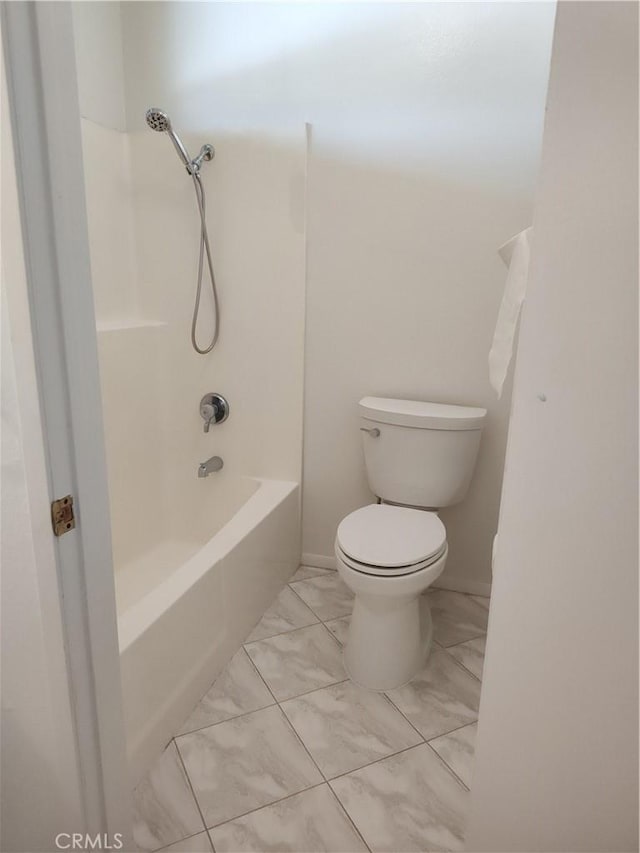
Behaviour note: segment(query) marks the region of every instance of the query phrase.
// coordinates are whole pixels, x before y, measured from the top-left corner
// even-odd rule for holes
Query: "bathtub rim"
[[[248,533],[270,515],[300,484],[295,481],[242,476],[247,480],[257,483],[258,487],[232,517],[185,562],[138,601],[117,616],[119,649],[121,655],[129,648],[189,589],[240,543]]]

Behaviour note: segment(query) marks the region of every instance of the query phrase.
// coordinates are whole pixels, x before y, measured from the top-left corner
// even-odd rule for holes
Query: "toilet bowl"
[[[427,599],[420,596],[444,569],[447,555],[446,531],[440,519],[432,512],[375,503],[357,510],[342,520],[336,536],[335,549],[337,569],[344,582],[355,593],[354,606],[344,653],[344,665],[351,679],[360,685],[375,690],[388,690],[406,683],[424,666],[430,650],[432,637],[432,625]]]
[[[439,577],[445,566],[448,550],[446,531],[435,510],[458,503],[466,494],[476,460],[486,409],[427,402],[368,397],[359,402],[360,424],[368,483],[380,502],[357,509],[342,520],[337,530],[335,542],[336,565],[341,578],[354,594],[354,605],[343,654],[346,671],[354,682],[373,690],[389,690],[410,681],[425,664],[432,641],[432,621],[424,591]]]

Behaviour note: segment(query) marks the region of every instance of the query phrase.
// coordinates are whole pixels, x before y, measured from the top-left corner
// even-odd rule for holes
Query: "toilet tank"
[[[384,501],[411,506],[437,509],[460,502],[467,492],[476,461],[486,410],[482,408],[365,396],[359,403],[360,424],[368,482],[373,493]]]

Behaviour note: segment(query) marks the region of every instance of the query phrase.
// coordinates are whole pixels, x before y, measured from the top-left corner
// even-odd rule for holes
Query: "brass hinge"
[[[75,528],[75,520],[73,508],[73,498],[70,494],[66,496],[53,501],[51,505],[51,510],[52,522],[54,534],[58,537]]]

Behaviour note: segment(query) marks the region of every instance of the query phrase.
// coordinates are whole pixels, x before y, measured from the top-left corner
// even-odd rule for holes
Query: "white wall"
[[[539,195],[535,213],[531,276],[522,320],[492,598],[467,849],[475,851],[629,851],[638,849],[638,507],[637,496],[638,234],[638,8],[635,3],[564,3],[559,6],[553,53]]]
[[[78,91],[82,117],[106,128],[124,131],[126,127],[121,9],[121,3],[108,0],[94,0],[94,2],[76,2],[72,3],[76,54],[76,60],[82,73],[78,75]]]
[[[334,114],[315,121],[309,174],[308,281],[306,361],[303,550],[312,555],[332,556],[336,526],[345,514],[372,500],[365,478],[356,403],[365,394],[486,406],[489,412],[474,480],[465,502],[442,513],[451,550],[441,584],[488,593],[492,540],[496,526],[510,398],[509,386],[499,403],[488,384],[487,357],[506,273],[495,249],[530,222],[542,124],[554,6],[549,4],[426,4],[374,7],[362,31],[336,43],[325,95],[336,100]],[[334,139],[346,124],[351,138],[348,145]],[[344,115],[355,99],[354,116]]]
[[[50,518],[45,464],[32,341],[4,66],[0,55],[2,74],[2,246],[1,463],[2,665],[1,754],[2,796],[0,849],[8,851],[51,851],[56,833],[83,829],[83,817],[70,705]]]
[[[490,578],[491,544],[496,522],[510,393],[498,404],[488,386],[486,360],[505,275],[496,247],[529,223],[538,158],[554,4],[455,3],[381,4],[127,3],[124,8],[128,127],[142,128],[145,108],[154,101],[168,108],[180,128],[217,135],[259,126],[268,139],[276,139],[290,126],[314,125],[307,188],[307,313],[305,381],[304,552],[331,557],[336,525],[345,513],[372,499],[365,482],[355,406],[360,396],[372,393],[486,405],[490,412],[476,478],[465,504],[444,514],[450,541],[449,575],[485,592]]]
[[[109,485],[114,561],[116,568],[139,554],[162,536],[164,501],[162,470],[156,461],[162,457],[162,419],[157,415],[160,378],[150,365],[158,363],[157,353],[164,326],[148,321],[140,304],[137,247],[134,213],[134,186],[130,140],[125,124],[124,67],[121,9],[119,2],[77,2],[72,5],[82,132],[83,158],[93,291],[98,339]]]

